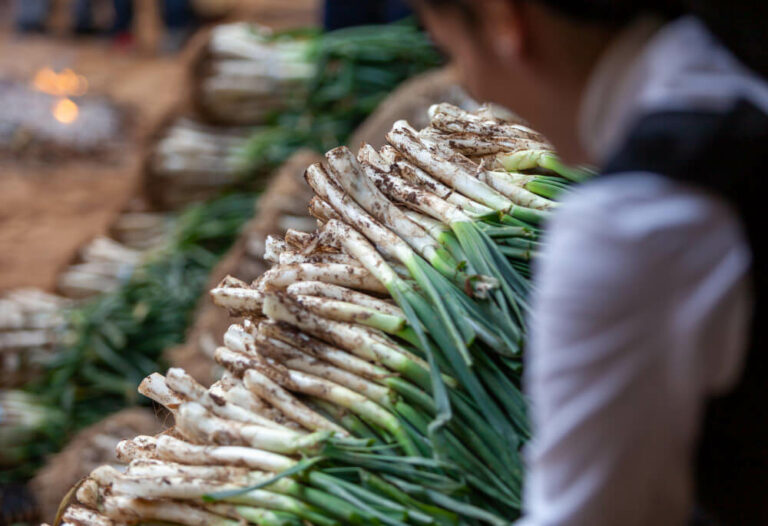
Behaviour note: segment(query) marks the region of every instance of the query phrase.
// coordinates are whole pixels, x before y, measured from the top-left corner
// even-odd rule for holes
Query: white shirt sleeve
[[[728,389],[737,379],[744,356],[745,336],[751,305],[747,276],[751,258],[740,224],[732,210],[720,200],[652,174],[629,174],[592,181],[566,199],[549,226],[547,240],[536,274],[530,348],[527,355],[526,389],[531,399],[535,438],[527,449],[528,469],[525,492],[525,517],[518,524],[530,526],[685,525],[692,506],[692,474],[690,465],[706,396]]]

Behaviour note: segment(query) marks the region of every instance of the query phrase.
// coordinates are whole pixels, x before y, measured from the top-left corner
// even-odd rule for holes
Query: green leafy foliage
[[[212,268],[235,240],[241,227],[253,214],[255,194],[233,194],[187,208],[176,218],[174,231],[167,246],[156,254],[116,291],[101,295],[68,313],[68,331],[53,361],[49,363],[43,377],[27,387],[47,414],[35,437],[13,448],[15,467],[0,471],[0,483],[27,478],[32,475],[46,455],[58,451],[75,432],[124,407],[140,402],[136,389],[145,376],[161,368],[162,351],[182,342],[197,302],[202,293]]]
[[[343,29],[317,36],[311,51],[317,63],[316,74],[310,86],[310,94],[302,106],[274,115],[266,127],[261,128],[252,135],[243,152],[244,171],[252,176],[267,172],[288,158],[297,148],[304,147],[324,151],[344,143],[360,123],[403,81],[417,74],[441,64],[442,58],[426,35],[411,20],[401,23],[377,26],[363,26]],[[279,35],[274,38],[286,38]],[[298,36],[309,36],[305,33]]]

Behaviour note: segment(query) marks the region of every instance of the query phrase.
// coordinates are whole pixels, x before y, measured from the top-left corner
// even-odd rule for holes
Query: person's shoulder
[[[747,273],[751,254],[738,216],[722,199],[697,189],[652,173],[626,173],[597,178],[581,186],[564,199],[546,229],[546,240],[537,268],[542,294],[561,297],[577,290],[583,308],[598,313],[609,306],[616,312],[623,312],[666,295],[672,290],[692,289],[698,286],[726,263],[738,274]]]
[[[696,251],[698,247],[707,247],[706,252],[724,251],[745,246],[743,229],[737,213],[722,199],[695,187],[683,184],[653,173],[631,172],[596,178],[576,189],[564,199],[549,224],[548,232],[549,240],[560,252],[578,247],[625,261],[631,266],[642,265],[648,268],[665,264],[685,251]]]
[[[552,222],[553,225],[565,225],[574,220],[585,226],[592,222],[598,222],[603,227],[617,233],[622,232],[629,236],[637,236],[656,231],[700,226],[707,223],[737,223],[738,219],[734,210],[722,199],[695,186],[684,184],[654,173],[642,172],[627,172],[605,176],[599,176],[578,187],[563,200]]]

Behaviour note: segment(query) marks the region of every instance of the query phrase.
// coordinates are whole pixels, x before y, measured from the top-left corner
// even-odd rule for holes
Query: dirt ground
[[[119,49],[110,40],[80,39],[65,37],[19,36],[8,27],[8,16],[0,16],[0,78],[29,82],[36,71],[47,66],[56,69],[71,68],[88,78],[89,92],[108,96],[131,114],[130,140],[118,155],[108,163],[87,159],[52,163],[34,159],[0,160],[0,291],[21,286],[36,286],[53,291],[57,273],[76,256],[78,248],[93,237],[106,233],[115,216],[132,202],[140,186],[142,157],[148,136],[170,113],[184,110],[188,67],[194,55],[194,47],[204,40],[203,29],[180,54],[168,56],[147,56],[131,50]],[[241,0],[235,18],[254,20],[277,28],[310,24],[316,20],[318,2],[314,0]]]

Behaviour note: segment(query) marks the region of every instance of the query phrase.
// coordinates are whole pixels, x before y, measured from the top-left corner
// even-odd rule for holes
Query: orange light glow
[[[88,83],[87,79],[68,68],[58,73],[50,68],[43,68],[36,73],[32,82],[33,87],[39,91],[52,95],[61,97],[80,96],[84,95],[88,89]]]
[[[56,120],[64,124],[69,124],[75,121],[78,117],[79,109],[76,103],[67,98],[62,98],[55,103],[52,109],[52,113]]]

